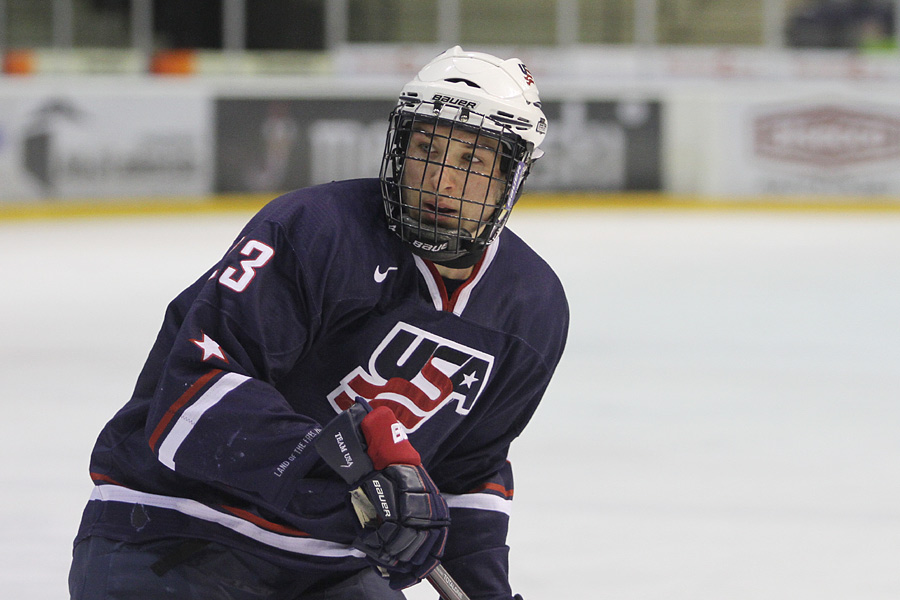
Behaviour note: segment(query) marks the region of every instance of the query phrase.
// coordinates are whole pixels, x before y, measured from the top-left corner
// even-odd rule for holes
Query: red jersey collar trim
[[[448,295],[443,279],[433,263],[416,255],[414,257],[416,264],[424,278],[433,303],[437,310],[451,312],[457,315],[461,315],[468,303],[471,293],[491,264],[496,254],[500,241],[499,237],[488,247],[468,278],[450,297]]]

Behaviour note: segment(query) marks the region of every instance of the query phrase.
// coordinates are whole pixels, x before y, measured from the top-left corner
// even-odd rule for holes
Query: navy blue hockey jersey
[[[569,313],[562,287],[549,266],[508,229],[491,245],[469,279],[450,295],[433,265],[415,255],[385,227],[379,181],[370,179],[334,183],[292,192],[271,202],[249,222],[220,262],[171,302],[132,398],[102,430],[91,457],[91,474],[95,484],[76,542],[92,534],[133,542],[180,535],[212,540],[254,552],[285,566],[317,564],[324,570],[357,570],[367,563],[350,544],[360,529],[347,503],[347,486],[320,461],[312,442],[321,427],[358,396],[393,409],[451,508],[452,526],[443,564],[475,598],[509,598],[506,535],[513,483],[506,452],[534,413],[564,349]]]

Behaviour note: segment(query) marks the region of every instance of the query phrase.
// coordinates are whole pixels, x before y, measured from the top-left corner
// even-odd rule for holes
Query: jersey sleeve
[[[509,463],[505,463],[503,468],[467,494],[446,494],[452,524],[443,560],[445,567],[472,599],[509,600],[512,594],[508,579],[508,562],[509,548],[506,543],[513,491],[512,469]]]
[[[507,537],[514,491],[512,466],[507,460],[510,444],[524,429],[539,404],[552,373],[552,367],[545,366],[524,371],[518,377],[514,377],[503,402],[481,417],[473,428],[459,434],[461,442],[431,473],[447,499],[451,512],[451,528],[443,561],[447,569],[474,600],[510,600],[512,595],[508,578],[508,554]]]
[[[541,314],[541,319],[523,319],[523,324],[512,330],[531,334],[518,336],[498,368],[496,378],[489,385],[495,401],[485,406],[478,406],[454,436],[458,443],[446,456],[439,457],[430,473],[446,497],[451,511],[451,528],[443,561],[447,569],[474,600],[510,600],[512,596],[508,575],[509,550],[507,539],[514,490],[512,465],[507,460],[511,444],[525,429],[542,399],[563,353],[568,332],[569,312],[562,287],[555,283],[541,297],[534,300],[529,309],[521,309],[520,315]]]
[[[173,332],[151,403],[145,431],[147,442],[160,463],[179,476],[221,488],[277,513],[285,509],[298,482],[318,458],[310,443],[320,429],[319,423],[291,407],[277,389],[277,383],[294,365],[315,333],[319,312],[316,300],[307,288],[298,260],[282,227],[276,222],[263,221],[248,229],[205,281],[197,283],[196,295],[183,303],[182,316],[168,326]]]

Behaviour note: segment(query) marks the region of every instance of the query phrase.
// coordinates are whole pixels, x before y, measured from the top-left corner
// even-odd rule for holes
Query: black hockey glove
[[[408,440],[402,427],[392,412],[384,406],[374,409],[363,399],[358,398],[355,404],[327,424],[317,438],[316,447],[323,460],[353,487],[351,499],[364,530],[354,543],[382,573],[387,573],[392,589],[403,589],[421,581],[436,567],[444,550],[449,523],[449,510],[438,489],[422,465],[420,456]]]

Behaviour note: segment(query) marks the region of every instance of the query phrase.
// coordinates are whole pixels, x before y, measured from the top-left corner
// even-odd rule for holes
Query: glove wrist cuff
[[[393,412],[382,405],[366,415],[361,422],[361,428],[367,443],[367,453],[373,463],[375,470],[380,471],[393,464],[403,464],[415,466],[421,466],[421,457],[409,441],[404,428],[397,420]]]

